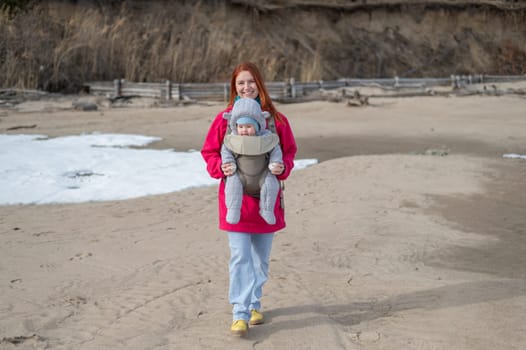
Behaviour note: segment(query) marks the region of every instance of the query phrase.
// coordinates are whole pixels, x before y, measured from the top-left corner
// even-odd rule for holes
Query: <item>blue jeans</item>
[[[274,233],[262,234],[254,234],[234,232],[228,232],[230,252],[231,252],[229,267],[230,280],[229,293],[229,301],[233,306],[233,320],[249,320],[251,309],[260,310],[260,299],[262,295],[262,288],[268,277],[269,259]]]

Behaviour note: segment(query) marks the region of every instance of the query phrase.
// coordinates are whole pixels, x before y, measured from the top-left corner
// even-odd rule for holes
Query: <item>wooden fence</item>
[[[278,101],[284,101],[300,99],[320,90],[330,90],[347,87],[361,87],[374,86],[400,88],[406,87],[425,88],[436,86],[451,86],[458,87],[470,84],[481,84],[503,82],[526,81],[526,75],[516,76],[476,75],[452,75],[447,78],[401,78],[397,77],[376,79],[342,79],[331,81],[297,82],[293,79],[283,82],[268,82],[266,86],[272,99]],[[186,99],[195,100],[228,101],[229,95],[229,83],[175,83],[167,80],[163,83],[139,83],[129,82],[123,79],[117,79],[112,82],[104,81],[89,82],[84,84],[90,94],[99,95],[104,95],[110,98],[127,97],[137,96],[158,98],[168,100],[182,100]]]

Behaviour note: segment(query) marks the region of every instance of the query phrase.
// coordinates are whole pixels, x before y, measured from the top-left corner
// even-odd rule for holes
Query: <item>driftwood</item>
[[[31,124],[33,125],[23,125],[10,127],[6,129],[8,131],[22,129],[30,129],[35,128],[38,126],[35,124]]]
[[[73,103],[73,107],[75,110],[90,111],[94,111],[98,110],[98,106],[96,103],[87,101],[85,102],[75,102]]]
[[[355,91],[352,97],[348,98],[347,102],[347,106],[351,107],[355,106],[359,107],[369,105],[369,97],[367,96],[363,96],[358,92],[360,91]]]
[[[16,89],[12,89],[0,89],[0,106],[11,107],[15,105],[19,104],[28,100],[37,100],[50,95],[46,92],[35,90]]]
[[[342,88],[331,90],[324,90],[311,94],[310,98],[292,99],[287,102],[302,102],[308,100],[324,100],[332,102],[346,102],[347,106],[354,107],[369,106],[369,98],[391,98],[414,97],[439,96],[455,96],[460,97],[477,95],[490,96],[517,95],[526,96],[526,89],[516,88],[500,88],[495,84],[479,86],[475,86],[465,85],[461,87],[454,87],[433,89],[422,87],[414,87],[403,86],[395,87],[383,86],[379,84],[371,84],[365,87],[351,88]]]

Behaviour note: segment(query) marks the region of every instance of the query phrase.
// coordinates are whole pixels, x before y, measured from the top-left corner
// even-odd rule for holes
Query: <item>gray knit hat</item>
[[[271,114],[267,112],[262,112],[260,105],[255,99],[249,98],[240,98],[235,102],[232,110],[223,114],[223,118],[228,119],[230,124],[231,130],[235,133],[238,118],[247,117],[254,119],[259,125],[259,130],[266,130],[266,120]]]
[[[260,124],[254,119],[250,117],[246,116],[241,116],[243,117],[238,118],[236,122],[236,123],[238,126],[244,124],[252,124],[254,127],[256,131],[256,134],[258,134],[260,130]]]

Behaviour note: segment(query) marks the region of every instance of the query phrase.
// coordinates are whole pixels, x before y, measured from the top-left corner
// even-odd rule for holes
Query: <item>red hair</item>
[[[231,76],[230,89],[230,98],[228,106],[233,106],[236,96],[237,98],[236,81],[237,77],[240,72],[245,71],[250,72],[255,81],[256,85],[258,89],[261,106],[263,111],[267,111],[278,121],[282,121],[281,117],[273,104],[271,99],[265,86],[264,81],[261,74],[259,70],[255,64],[251,62],[244,62],[237,65],[234,69]]]

